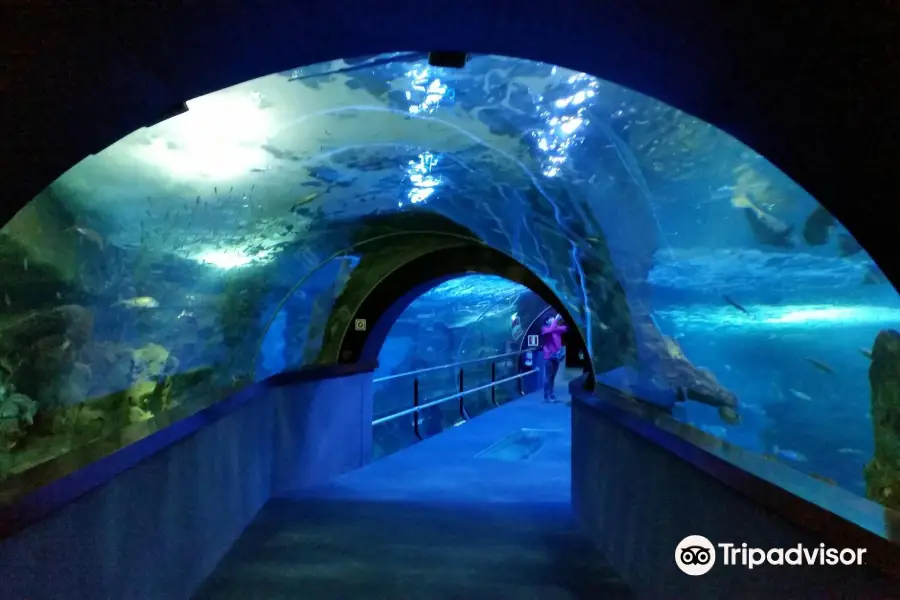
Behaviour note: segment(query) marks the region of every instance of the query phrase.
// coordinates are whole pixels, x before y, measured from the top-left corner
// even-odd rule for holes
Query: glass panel
[[[699,428],[896,508],[900,499],[896,448],[889,425],[900,409],[878,394],[880,419],[871,419],[871,390],[891,389],[887,371],[868,367],[874,336],[900,322],[898,294],[848,232],[805,192],[763,158],[721,131],[657,101],[587,75],[524,60],[476,55],[462,71],[430,68],[421,55],[406,53],[326,63],[260,78],[188,102],[189,112],[134,133],[70,169],[0,231],[4,291],[0,308],[1,474],[13,473],[174,407],[184,411],[213,402],[256,376],[328,359],[312,330],[335,297],[325,290],[347,272],[356,244],[415,221],[423,231],[436,214],[526,265],[567,305],[603,381],[672,410]],[[452,356],[475,352],[479,343],[468,340]],[[379,265],[357,266],[361,278]],[[318,274],[289,294],[302,276]],[[304,296],[307,285],[321,296]]]
[[[270,302],[274,308],[266,312],[265,333],[259,345],[256,360],[256,379],[261,380],[277,373],[314,364],[318,361],[328,318],[337,299],[346,286],[355,267],[359,265],[360,257],[353,255],[340,255],[328,259],[302,277],[296,284],[286,291],[282,290],[279,297],[271,297]]]
[[[375,374],[374,417],[379,418],[413,407],[414,381],[418,380],[419,403],[424,404],[459,392],[461,370],[463,389],[472,389],[492,383],[492,363],[496,381],[518,374],[518,361],[516,357],[482,361],[379,382],[381,377],[507,354],[519,350],[516,327],[519,299],[532,293],[522,286],[494,276],[472,275],[449,280],[433,288],[412,302],[395,322],[379,355],[379,367]],[[373,456],[377,458],[404,448],[415,441],[410,417],[401,418],[376,426]],[[427,437],[464,422],[457,400],[421,411],[419,418],[420,435]],[[472,418],[492,407],[490,388],[464,396],[466,414]],[[496,385],[495,399],[499,405],[518,395],[516,382]]]

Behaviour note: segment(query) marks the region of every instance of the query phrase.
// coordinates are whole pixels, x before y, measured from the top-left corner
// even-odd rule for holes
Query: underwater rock
[[[76,305],[65,305],[44,311],[34,312],[11,323],[0,329],[0,365],[22,393],[38,401],[41,406],[49,407],[59,405],[57,388],[72,371],[80,351],[91,337],[93,326],[93,317],[89,309]]]
[[[758,207],[748,191],[734,196],[731,201],[732,205],[742,211],[755,238],[759,244],[769,246],[785,248],[792,248],[794,244],[792,238],[795,227],[784,222]]]
[[[900,332],[893,330],[882,330],[875,339],[872,350],[872,362],[869,369],[869,376],[871,391],[871,414],[874,431],[875,447],[872,460],[867,464],[864,470],[867,497],[889,508],[900,510]]]
[[[29,428],[34,422],[34,418],[38,408],[37,403],[24,394],[18,393],[11,393],[0,398],[0,449],[9,450],[15,447],[25,436]]]
[[[76,284],[79,276],[79,259],[85,258],[79,251],[76,238],[61,233],[74,222],[74,218],[58,199],[59,185],[54,183],[21,209],[2,229],[0,236],[0,266],[3,270],[5,283],[19,289],[27,289],[32,299],[53,298],[54,294],[50,290],[59,291],[65,287]],[[23,268],[23,257],[28,258],[28,269]]]
[[[33,346],[41,339],[56,335],[63,336],[70,341],[74,349],[80,349],[90,338],[93,327],[93,317],[91,311],[79,305],[62,305],[49,310],[35,312],[12,322],[0,328],[0,353],[7,354],[16,350],[26,349]]]
[[[98,398],[127,389],[132,381],[132,361],[133,349],[123,344],[112,342],[105,341],[88,344],[82,352],[82,359],[92,370],[91,383],[88,396],[92,398]]]
[[[654,367],[654,376],[677,390],[681,401],[689,399],[718,408],[719,417],[727,424],[736,424],[740,422],[740,416],[738,412],[738,400],[735,394],[723,386],[709,369],[695,366],[685,355],[675,340],[658,332],[654,324],[643,326],[653,331],[644,331],[644,338],[658,359]]]
[[[837,222],[835,218],[823,206],[818,206],[807,218],[804,224],[803,237],[807,244],[811,246],[818,246],[827,243],[831,233]]]

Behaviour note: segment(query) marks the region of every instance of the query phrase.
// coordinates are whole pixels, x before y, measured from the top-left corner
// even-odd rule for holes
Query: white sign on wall
[[[527,343],[529,347],[537,347],[539,344],[539,335],[528,335],[527,338]]]

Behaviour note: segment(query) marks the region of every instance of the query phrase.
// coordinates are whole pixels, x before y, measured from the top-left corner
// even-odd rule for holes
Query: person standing
[[[562,336],[568,330],[563,321],[561,315],[557,314],[556,316],[548,318],[541,329],[542,339],[542,347],[544,362],[544,401],[551,402],[557,401],[554,389],[556,377],[562,361],[565,357],[565,348],[563,344]]]

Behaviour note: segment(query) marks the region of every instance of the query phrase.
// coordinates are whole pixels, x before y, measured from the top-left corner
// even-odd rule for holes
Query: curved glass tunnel
[[[888,389],[894,351],[890,332],[872,350],[877,334],[900,323],[898,294],[853,237],[812,198],[762,157],[726,134],[665,104],[588,75],[536,62],[478,55],[462,70],[432,69],[420,55],[396,54],[330,62],[263,77],[188,102],[189,112],[132,134],[72,168],[26,206],[0,232],[4,290],[0,310],[1,476],[15,476],[86,444],[111,437],[173,408],[188,412],[210,405],[252,381],[286,370],[340,361],[340,343],[361,297],[395,266],[432,248],[460,243],[486,244],[516,259],[536,274],[564,303],[585,340],[599,381],[666,408],[706,432],[896,508],[900,499],[896,432],[887,426],[900,410]]]
[[[527,348],[526,330],[550,308],[536,293],[521,285],[496,276],[468,275],[439,284],[412,302],[392,326],[379,355],[374,388],[374,417],[376,421],[409,409],[415,404],[424,405],[474,388],[485,388],[464,395],[462,404],[457,398],[426,409],[418,413],[376,424],[373,434],[373,459],[392,453],[479,415],[495,406],[499,406],[540,387],[541,375],[526,359]],[[532,371],[523,382],[511,378]],[[489,388],[492,382],[510,380]]]

